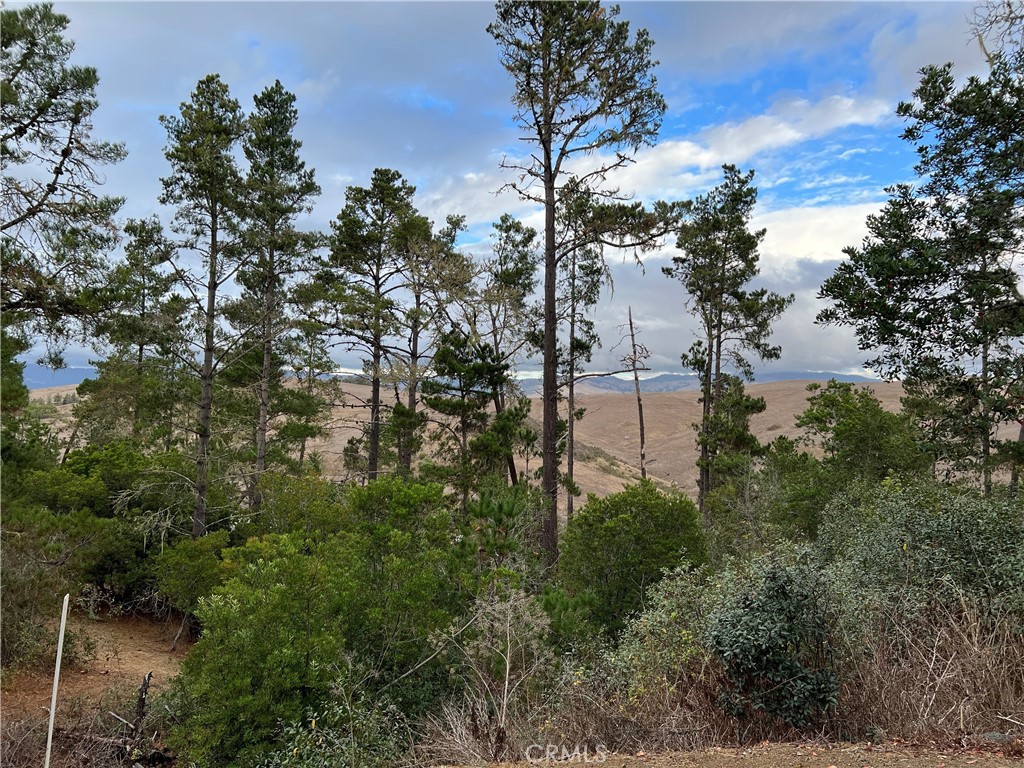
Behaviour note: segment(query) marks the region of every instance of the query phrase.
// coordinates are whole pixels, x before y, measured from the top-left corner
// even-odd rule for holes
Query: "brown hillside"
[[[612,393],[583,384],[577,392],[578,405],[586,409],[586,415],[577,425],[576,480],[584,494],[608,495],[639,479],[638,457],[639,449],[636,400],[632,394]],[[674,486],[692,496],[696,495],[696,449],[693,425],[700,417],[699,394],[693,390],[675,392],[643,394],[643,399],[648,445],[648,470],[652,479],[666,486]],[[808,380],[747,385],[750,395],[765,397],[768,410],[752,419],[752,430],[763,443],[782,435],[794,438],[802,433],[794,425],[796,416],[806,408]],[[321,455],[326,476],[340,480],[349,477],[343,465],[343,451],[348,439],[358,433],[367,413],[363,405],[369,396],[369,387],[345,383],[346,403],[334,408],[328,437],[314,442],[309,448]],[[902,388],[899,383],[878,382],[870,385],[885,407],[894,411],[899,410]],[[50,401],[53,396],[73,393],[76,387],[68,385],[32,391],[32,399],[38,402]],[[532,416],[539,427],[541,413],[541,401],[534,397]],[[69,417],[71,406],[58,406],[57,410],[65,418]],[[530,460],[530,471],[538,466],[538,458]],[[522,457],[518,463],[521,469],[527,464]],[[385,400],[394,395],[385,391]]]
[[[577,397],[580,406],[586,408],[586,415],[576,426],[577,442],[576,479],[584,494],[593,493],[601,496],[618,491],[626,484],[639,479],[638,457],[639,445],[635,396],[586,388]],[[650,476],[657,482],[676,487],[691,495],[696,495],[696,446],[692,425],[701,416],[697,391],[645,394],[643,398],[648,447],[648,467]],[[801,432],[794,425],[795,417],[806,408],[808,381],[787,381],[747,385],[750,395],[765,397],[768,410],[752,419],[753,431],[764,443],[782,435],[796,438]],[[336,409],[331,435],[312,446],[323,457],[325,474],[340,479],[346,476],[341,453],[349,437],[355,435],[365,412],[357,406],[360,399],[368,396],[368,388],[347,384],[348,405]],[[875,383],[871,387],[887,409],[899,410],[902,387],[897,383]],[[532,416],[540,424],[541,401],[534,397]],[[530,461],[531,469],[537,466],[537,458]]]
[[[695,391],[644,394],[643,401],[647,442],[648,474],[656,481],[675,486],[691,496],[696,496],[696,471],[697,451],[693,426],[700,418],[699,394]],[[631,477],[639,477],[639,441],[636,399],[631,395],[605,393],[577,396],[581,406],[586,408],[586,414],[576,428],[578,440],[584,444],[604,451],[632,470]],[[808,381],[786,381],[777,383],[751,384],[745,388],[749,394],[766,398],[767,410],[752,419],[752,432],[763,442],[769,442],[779,436],[797,437],[802,433],[794,424],[796,416],[806,408]],[[606,477],[599,464],[587,458],[584,447],[584,460],[577,463],[577,481],[584,491],[603,495],[620,489],[624,481]],[[870,385],[885,407],[894,411],[899,411],[902,388],[899,383],[879,383]],[[541,402],[534,400],[534,412],[539,418]]]

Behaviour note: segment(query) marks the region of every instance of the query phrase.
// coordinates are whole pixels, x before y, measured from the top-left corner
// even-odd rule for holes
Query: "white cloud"
[[[881,205],[878,201],[858,204],[809,207],[797,207],[757,214],[753,218],[751,227],[767,229],[761,249],[761,262],[762,272],[777,278],[785,278],[799,261],[826,262],[840,260],[845,246],[859,245],[866,233],[866,216],[879,212]]]

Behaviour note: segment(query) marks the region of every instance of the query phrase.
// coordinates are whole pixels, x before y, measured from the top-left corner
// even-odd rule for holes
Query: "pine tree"
[[[0,203],[0,306],[7,335],[18,327],[27,334],[42,334],[59,349],[61,343],[100,317],[113,301],[104,291],[109,266],[104,255],[116,244],[118,231],[113,219],[124,199],[99,195],[95,189],[102,183],[100,167],[121,161],[127,154],[122,144],[99,141],[91,136],[93,115],[98,107],[96,91],[100,79],[94,68],[69,64],[75,44],[65,37],[69,17],[55,12],[50,2],[0,10],[0,163],[3,169]]]
[[[707,530],[711,523],[705,501],[714,485],[715,420],[722,405],[727,383],[727,366],[749,380],[753,378],[753,368],[744,353],[753,353],[760,360],[779,359],[781,348],[770,344],[771,325],[795,299],[760,289],[751,291],[746,287],[758,274],[758,247],[765,234],[764,230],[751,232],[748,227],[758,192],[751,184],[753,171],[743,174],[733,165],[723,165],[724,182],[709,192],[685,204],[686,219],[680,226],[677,247],[683,254],[673,257],[673,266],[663,268],[664,274],[681,282],[698,323],[698,339],[682,357],[683,364],[698,376],[701,387],[702,417],[698,429],[699,462],[698,503]]]
[[[293,136],[298,118],[294,95],[286,91],[278,80],[254,98],[255,108],[249,119],[249,128],[242,145],[250,166],[245,187],[245,218],[244,247],[251,255],[237,278],[245,291],[239,308],[244,325],[255,328],[260,353],[254,459],[249,484],[250,511],[258,514],[262,499],[258,483],[267,466],[267,450],[272,388],[280,384],[283,373],[279,364],[275,364],[278,342],[292,323],[286,308],[290,281],[311,258],[320,238],[312,234],[299,231],[295,225],[296,219],[311,209],[313,199],[320,191],[312,169],[307,169],[299,154],[301,143]]]
[[[995,56],[988,78],[971,77],[963,87],[956,86],[951,65],[926,68],[912,101],[899,104],[898,114],[910,122],[902,136],[917,150],[919,183],[888,188],[890,198],[880,214],[868,218],[869,235],[860,246],[845,249],[848,258],[822,286],[821,296],[833,304],[817,316],[820,323],[852,326],[862,349],[878,351],[866,363],[884,377],[907,380],[914,405],[928,421],[938,460],[954,468],[978,471],[985,494],[992,491],[992,471],[998,462],[1007,461],[1015,476],[1024,462],[1024,426],[1016,443],[994,439],[1000,422],[1024,419],[1024,301],[1014,260],[1024,242],[1024,139],[1020,117],[1024,96],[1024,78],[1003,56]]]
[[[549,566],[557,559],[558,436],[559,432],[556,287],[557,279],[557,211],[568,163],[577,157],[598,158],[594,168],[576,181],[592,191],[613,197],[618,191],[603,184],[609,172],[628,163],[632,153],[654,142],[666,107],[653,74],[652,42],[644,29],[632,37],[627,22],[616,21],[618,7],[605,8],[598,2],[520,2],[508,0],[496,4],[497,19],[487,28],[499,47],[501,62],[515,81],[516,120],[535,149],[525,158],[503,163],[520,174],[520,180],[508,183],[522,198],[542,204],[545,212],[542,341],[543,391],[542,448],[543,470],[542,488],[550,503],[542,525],[542,544]],[[597,154],[602,150],[613,150],[611,154]]]
[[[172,227],[182,238],[177,252],[199,254],[204,268],[201,274],[194,273],[185,261],[177,260],[173,265],[180,284],[190,299],[199,338],[199,365],[184,361],[196,370],[201,390],[197,421],[196,478],[192,534],[195,539],[206,532],[214,379],[221,364],[240,340],[237,336],[226,343],[219,339],[223,309],[222,287],[234,278],[243,263],[244,253],[240,247],[240,213],[243,197],[243,181],[233,153],[244,135],[246,125],[240,106],[217,75],[209,75],[198,83],[190,101],[181,103],[180,116],[163,116],[159,119],[169,135],[165,156],[171,167],[171,174],[163,179],[162,204],[177,206]]]

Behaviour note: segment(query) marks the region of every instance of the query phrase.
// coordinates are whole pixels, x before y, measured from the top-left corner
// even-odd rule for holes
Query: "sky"
[[[346,187],[367,185],[376,166],[397,169],[417,188],[415,203],[438,224],[449,214],[464,214],[469,226],[459,245],[474,253],[487,253],[492,223],[507,212],[540,229],[542,212],[499,188],[512,178],[500,168],[501,157],[523,151],[522,130],[513,122],[512,83],[485,28],[494,18],[493,4],[480,2],[56,2],[55,9],[71,17],[68,36],[77,43],[73,62],[95,66],[100,76],[94,136],[126,143],[128,159],[105,170],[105,193],[126,196],[122,217],[172,216],[158,204],[160,177],[168,174],[160,115],[176,115],[202,77],[217,72],[248,112],[254,95],[278,79],[296,95],[302,155],[323,189],[303,228],[325,230],[343,206]],[[867,216],[881,209],[887,185],[915,180],[913,148],[899,138],[904,124],[894,113],[899,101],[910,98],[923,66],[953,62],[958,80],[985,72],[984,58],[968,27],[973,5],[953,2],[625,2],[619,16],[653,38],[658,85],[669,106],[657,142],[609,180],[642,201],[691,199],[720,183],[723,162],[754,170],[759,195],[752,226],[768,230],[762,245],[759,285],[797,298],[775,326],[774,342],[782,347],[781,360],[755,367],[759,370],[860,372],[864,357],[851,330],[815,326],[819,287],[843,258],[843,248],[861,243]],[[614,284],[594,311],[603,344],[589,369],[614,370],[623,351],[615,348],[630,305],[653,372],[683,372],[679,359],[695,338],[681,285],[662,274],[675,249],[669,241],[640,266],[616,253],[606,254]],[[71,349],[68,364],[81,365],[96,354]],[[338,365],[358,368],[358,360],[337,354]],[[524,373],[539,368],[528,360]]]

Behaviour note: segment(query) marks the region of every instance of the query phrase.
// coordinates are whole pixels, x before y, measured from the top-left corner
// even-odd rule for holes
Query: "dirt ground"
[[[153,672],[150,688],[151,693],[162,690],[176,673],[189,648],[188,642],[180,640],[176,650],[171,653],[170,648],[176,627],[145,619],[122,617],[95,620],[73,613],[69,618],[69,627],[88,636],[95,645],[94,657],[82,663],[64,667],[60,677],[56,720],[59,725],[106,700],[130,696],[137,690],[146,674]],[[4,721],[47,716],[52,688],[52,669],[41,670],[35,669],[5,673],[0,688],[0,716]]]
[[[524,762],[490,767],[495,768],[528,768],[535,766],[601,765],[605,768],[966,768],[971,765],[980,768],[1019,768],[1023,761],[1000,752],[962,749],[948,750],[922,745],[899,745],[895,744],[871,745],[837,744],[763,744],[747,748],[720,748],[698,752],[674,753],[651,755],[642,752],[631,756],[612,754],[591,753],[586,764],[582,758],[557,762]],[[534,750],[534,756],[541,754],[541,750]]]

